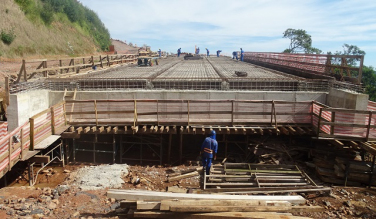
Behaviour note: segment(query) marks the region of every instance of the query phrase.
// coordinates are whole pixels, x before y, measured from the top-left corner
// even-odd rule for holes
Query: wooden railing
[[[60,134],[66,127],[66,123],[64,106],[64,102],[61,102],[38,114],[28,120],[30,121],[12,131],[7,134],[0,139],[0,178],[7,172],[19,161],[27,157],[28,152],[34,150],[34,146],[42,141],[51,135],[56,134]]]
[[[376,114],[374,111],[352,110],[348,109],[328,108],[321,108],[319,113],[318,120],[317,132],[319,137],[328,137],[341,139],[356,140],[361,140],[366,142],[371,141],[376,141]]]
[[[71,73],[79,73],[81,69],[91,68],[94,66],[99,66],[103,68],[106,66],[109,67],[112,65],[122,63],[136,62],[136,54],[118,54],[116,55],[101,55],[97,56],[77,57],[65,59],[51,60],[44,59],[34,60],[22,60],[22,64],[16,80],[15,79],[14,83],[18,83],[22,81],[27,81],[37,75],[41,75],[41,76],[46,78],[51,76],[51,74],[59,74],[61,75]]]

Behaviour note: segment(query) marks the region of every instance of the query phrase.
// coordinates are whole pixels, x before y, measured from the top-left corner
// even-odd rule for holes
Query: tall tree
[[[286,38],[290,39],[290,43],[289,48],[284,50],[283,52],[286,53],[298,53],[302,52],[312,54],[320,54],[322,51],[317,48],[312,47],[312,42],[311,35],[307,34],[308,33],[304,30],[300,29],[296,30],[297,29],[288,28],[283,34],[283,38]]]

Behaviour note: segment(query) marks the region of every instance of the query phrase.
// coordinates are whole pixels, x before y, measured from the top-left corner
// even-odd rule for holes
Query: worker
[[[219,56],[222,51],[221,50],[217,50],[217,57],[219,57]]]
[[[209,50],[206,48],[205,48],[207,52],[207,57],[211,56],[209,54]]]
[[[196,50],[196,55],[199,55],[200,50],[198,46]]]
[[[179,58],[181,53],[181,49],[180,47],[177,51],[177,55]]]
[[[159,57],[161,57],[161,53],[162,53],[160,48],[158,51]]]
[[[241,55],[240,60],[243,61],[244,59],[244,52],[241,47],[240,50]]]
[[[235,51],[231,54],[233,55],[233,59],[237,58],[235,59],[238,60],[237,53],[237,51]]]
[[[204,173],[206,170],[206,175],[209,175],[210,173],[210,169],[213,158],[216,160],[216,156],[218,147],[218,144],[216,140],[216,132],[213,130],[212,130],[209,137],[205,138],[205,139],[201,147],[201,149],[200,153],[202,157],[202,161],[203,169]]]

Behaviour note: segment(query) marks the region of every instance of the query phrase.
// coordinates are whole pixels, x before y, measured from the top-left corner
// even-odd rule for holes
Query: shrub
[[[53,21],[54,15],[53,8],[50,4],[46,3],[43,6],[42,11],[41,9],[40,15],[42,19],[46,25],[50,25]]]
[[[10,45],[14,40],[16,36],[13,29],[7,31],[3,29],[2,31],[1,29],[0,39],[1,37],[2,42],[8,45]]]

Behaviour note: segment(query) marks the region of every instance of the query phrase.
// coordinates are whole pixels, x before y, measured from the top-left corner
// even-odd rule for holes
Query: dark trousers
[[[210,169],[212,162],[213,158],[208,158],[204,156],[202,156],[202,163],[204,172],[206,169],[206,175],[210,175]]]

